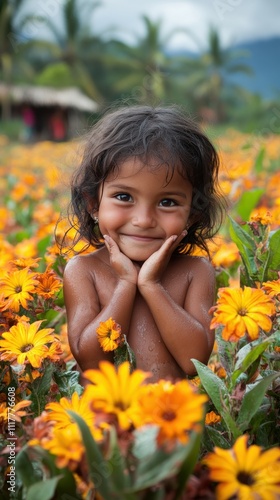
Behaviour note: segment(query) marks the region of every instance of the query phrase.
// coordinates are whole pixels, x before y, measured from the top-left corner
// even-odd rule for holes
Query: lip
[[[150,242],[155,241],[162,239],[163,238],[149,236],[141,235],[128,234],[124,234],[121,236],[129,238],[136,241]]]

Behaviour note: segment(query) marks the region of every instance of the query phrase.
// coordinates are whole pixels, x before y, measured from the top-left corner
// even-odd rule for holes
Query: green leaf
[[[80,396],[83,391],[83,387],[79,383],[80,373],[76,370],[71,370],[67,371],[58,371],[54,372],[54,380],[58,385],[61,396],[70,397],[76,391]]]
[[[32,404],[32,410],[35,414],[35,416],[39,416],[42,412],[45,406],[46,402],[46,395],[49,391],[51,385],[54,368],[54,364],[50,363],[45,368],[43,376],[36,379],[32,382],[32,391],[30,397]]]
[[[125,461],[121,453],[118,443],[116,429],[112,427],[110,430],[110,434],[108,456],[107,461],[106,459],[108,469],[110,472],[110,480],[114,491],[122,493],[131,486],[131,481],[129,475],[125,473],[126,467]],[[124,495],[122,495],[126,498],[130,498]]]
[[[44,257],[46,253],[47,248],[51,245],[52,240],[52,236],[50,235],[47,236],[39,241],[37,245],[37,247],[39,254],[40,257]]]
[[[248,191],[244,191],[239,200],[237,205],[235,206],[235,210],[238,215],[245,221],[249,220],[251,212],[256,206],[264,192],[264,189],[260,188]]]
[[[203,438],[203,444],[206,448],[208,452],[213,451],[214,446],[217,446],[224,449],[228,449],[231,448],[231,443],[228,442],[223,435],[220,430],[215,429],[217,428],[210,426],[205,426],[205,428]]]
[[[145,460],[141,460],[138,465],[135,472],[135,481],[133,487],[128,491],[133,492],[138,492],[157,484],[161,481],[174,476],[179,472],[184,462],[190,459],[192,452],[196,453],[197,437],[197,433],[193,432],[188,443],[184,446],[180,445],[173,449],[172,452],[168,452],[161,448],[158,448],[149,455]]]
[[[116,349],[114,351],[114,362],[115,366],[119,366],[120,365],[126,361],[129,361],[130,365],[130,371],[132,372],[136,367],[136,360],[135,355],[128,342],[127,341],[125,334],[124,337],[124,343]]]
[[[56,477],[48,479],[44,479],[44,481],[41,481],[34,484],[29,488],[28,489],[27,493],[26,500],[52,500],[54,497],[55,490],[58,483],[62,476],[56,476]]]
[[[195,433],[193,439],[193,443],[191,451],[186,457],[178,473],[177,478],[177,488],[174,500],[179,500],[184,490],[189,477],[193,471],[198,459],[201,444],[202,432],[200,433]],[[203,424],[202,427],[203,430]]]
[[[277,271],[280,269],[280,230],[276,230],[271,236],[269,240],[269,246],[270,252],[269,259],[267,264],[267,268],[272,270]]]
[[[254,240],[247,232],[243,230],[239,224],[229,217],[230,223],[229,232],[230,230],[230,235],[233,241],[237,246],[248,274],[250,278],[256,279],[258,275],[258,269],[255,262],[256,244]]]
[[[231,379],[234,384],[241,373],[246,372],[251,365],[256,361],[267,348],[270,343],[275,339],[271,337],[270,338],[260,343],[258,341],[254,343],[252,342],[247,344],[241,348],[237,354],[236,359],[235,369],[232,375]]]
[[[15,465],[17,471],[24,486],[28,487],[37,482],[40,477],[38,471],[34,470],[33,464],[28,455],[26,445],[17,453]]]
[[[109,471],[105,468],[101,466],[106,465],[106,461],[103,456],[100,450],[91,433],[89,428],[85,422],[78,414],[74,412],[69,410],[68,413],[77,423],[81,433],[86,452],[86,456],[89,472],[89,476],[91,480],[94,484],[97,491],[100,493],[104,500],[112,500],[113,495],[111,494],[113,493],[109,485],[110,483]]]
[[[212,370],[202,363],[197,360],[192,359],[203,386],[208,395],[212,401],[216,409],[221,416],[224,420],[227,427],[234,437],[236,439],[241,433],[236,424],[225,405],[225,400],[229,398],[228,391],[224,383]]]
[[[266,392],[271,383],[279,376],[279,372],[268,376],[260,381],[257,381],[254,385],[252,389],[245,393],[239,413],[237,420],[237,423],[240,429],[244,432],[248,427],[252,418],[255,414],[261,405],[263,401]]]

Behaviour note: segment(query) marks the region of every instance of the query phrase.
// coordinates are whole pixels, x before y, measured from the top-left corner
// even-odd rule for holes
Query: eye
[[[119,193],[113,196],[115,197],[115,198],[123,202],[131,202],[132,200],[132,196],[127,193]]]
[[[165,207],[172,207],[178,205],[177,202],[172,199],[167,198],[160,201],[160,206]]]

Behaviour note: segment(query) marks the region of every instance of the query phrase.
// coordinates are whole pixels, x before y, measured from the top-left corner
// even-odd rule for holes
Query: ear
[[[86,204],[86,209],[89,214],[93,217],[99,216],[98,215],[98,205],[97,200],[93,198],[89,195],[86,193],[85,192],[84,196]]]

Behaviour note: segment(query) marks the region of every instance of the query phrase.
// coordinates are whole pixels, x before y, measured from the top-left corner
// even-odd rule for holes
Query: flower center
[[[21,352],[27,352],[29,351],[34,347],[33,344],[27,344],[25,345],[21,348]]]
[[[176,417],[176,415],[174,411],[170,410],[169,411],[165,411],[162,415],[162,417],[164,420],[171,421],[175,419]]]
[[[17,293],[21,293],[22,292],[22,288],[19,284],[15,289],[16,294]]]
[[[240,316],[246,316],[247,314],[247,310],[244,308],[243,308],[239,310],[238,313]]]
[[[253,485],[255,482],[255,481],[252,475],[246,472],[242,471],[240,472],[239,472],[237,476],[237,480],[241,483],[249,486]]]

